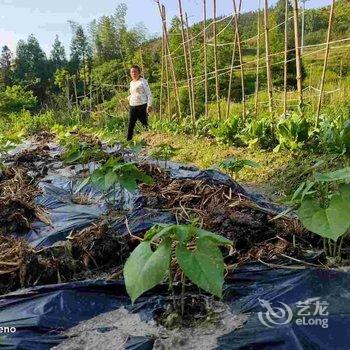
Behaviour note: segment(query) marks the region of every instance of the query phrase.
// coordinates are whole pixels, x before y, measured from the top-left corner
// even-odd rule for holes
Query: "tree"
[[[83,73],[84,95],[86,91],[87,79],[87,69],[91,66],[92,54],[92,50],[91,46],[82,26],[74,22],[70,22],[73,32],[73,36],[70,47],[71,51],[71,61],[76,72],[82,69]]]
[[[65,49],[61,42],[60,41],[58,35],[56,35],[55,39],[50,55],[50,59],[52,63],[54,69],[54,73],[57,69],[60,69],[64,67],[66,63],[66,60]]]
[[[93,35],[94,49],[97,61],[100,63],[103,63],[113,59],[120,58],[120,53],[118,53],[118,36],[117,31],[113,23],[113,18],[108,16],[104,16],[99,19],[99,21],[94,23]]]
[[[30,89],[39,99],[42,103],[44,101],[47,95],[47,91],[49,84],[50,73],[48,61],[44,52],[41,48],[37,39],[31,34],[26,41],[22,40],[17,43],[14,75],[14,79],[16,83]]]
[[[4,86],[5,87],[11,84],[12,78],[12,72],[11,68],[13,57],[12,53],[9,48],[5,44],[2,48],[0,59],[0,86]]]

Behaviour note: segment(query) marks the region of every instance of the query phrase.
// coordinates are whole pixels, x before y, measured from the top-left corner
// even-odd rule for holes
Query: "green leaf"
[[[131,177],[132,178],[127,178],[123,176],[122,176],[118,178],[118,183],[119,181],[120,186],[124,188],[130,192],[134,192],[136,191],[138,187],[137,183],[135,179]]]
[[[298,211],[299,218],[303,225],[309,230],[323,237],[329,238],[335,241],[341,236],[346,233],[350,226],[350,203],[347,199],[340,195],[334,195],[331,199],[328,208],[321,208],[318,202],[313,199],[303,201]]]
[[[152,251],[149,242],[141,242],[138,246],[131,254],[124,266],[124,278],[127,291],[133,302],[145,292],[156,286],[158,284],[163,280],[169,267],[171,252],[171,240],[166,239],[159,246],[155,252]]]
[[[169,236],[172,235],[177,228],[177,225],[165,225],[162,227],[163,226],[158,226],[158,231],[154,231],[154,235],[153,233],[151,233],[146,237],[151,237],[150,239],[151,241],[155,241],[159,239],[163,239],[165,236]]]
[[[154,237],[165,229],[171,228],[172,225],[164,224],[157,224],[155,225],[145,233],[144,238],[144,240],[149,241],[153,240]]]
[[[198,237],[203,238],[207,238],[211,240],[212,242],[217,244],[218,245],[233,245],[233,242],[230,240],[220,235],[213,233],[212,232],[197,228],[195,232],[197,236]]]
[[[110,171],[108,172],[107,172],[104,178],[104,186],[105,190],[107,190],[112,187],[116,183],[117,179],[117,175],[114,172]]]
[[[250,160],[243,160],[243,162],[245,166],[249,166],[255,168],[259,168],[262,166],[258,163]]]
[[[185,275],[196,285],[206,291],[221,298],[222,296],[222,289],[224,281],[224,264],[221,252],[215,243],[205,237],[197,238],[197,246],[195,250],[188,250],[185,243],[179,243],[176,250],[176,256],[179,264]]]
[[[319,173],[315,174],[315,178],[317,181],[324,182],[330,182],[343,180],[348,181],[350,180],[350,167],[345,167],[347,168],[340,169],[332,172],[326,173],[322,173],[324,174]]]
[[[71,152],[66,156],[65,161],[66,164],[71,164],[76,162],[81,159],[82,155],[82,152],[78,149]]]

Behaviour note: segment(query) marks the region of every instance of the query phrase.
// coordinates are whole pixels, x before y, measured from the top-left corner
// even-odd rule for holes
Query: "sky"
[[[68,21],[72,20],[85,25],[102,16],[112,14],[117,5],[122,2],[126,3],[128,7],[127,21],[129,28],[141,22],[145,25],[151,35],[161,33],[161,24],[157,6],[154,0],[61,0],[57,1],[41,0],[0,0],[0,47],[7,44],[14,53],[18,40],[25,39],[32,33],[38,39],[44,51],[49,54],[56,33],[68,51],[71,37],[71,32]],[[201,21],[203,0],[182,0],[184,9],[188,14],[190,23]],[[232,14],[232,0],[217,0],[218,15],[227,15]],[[162,2],[166,7],[169,18],[176,16],[178,9],[178,0],[163,0]],[[243,12],[257,9],[259,0],[243,0]],[[309,0],[306,4],[307,8],[329,5],[332,0]],[[208,17],[212,16],[212,0],[207,0]],[[273,5],[278,0],[269,0],[269,4]]]

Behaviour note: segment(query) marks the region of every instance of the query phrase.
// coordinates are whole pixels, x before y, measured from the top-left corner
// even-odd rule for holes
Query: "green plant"
[[[124,266],[124,274],[126,289],[133,302],[145,292],[149,290],[164,280],[167,274],[169,278],[169,286],[172,291],[174,277],[179,271],[182,276],[182,300],[183,300],[185,277],[189,278],[190,281],[205,291],[221,298],[224,279],[224,261],[219,246],[231,246],[232,242],[226,238],[205,230],[189,225],[157,225],[145,234],[144,239],[131,254]]]
[[[263,148],[271,148],[275,144],[275,140],[272,126],[272,122],[269,118],[265,117],[260,119],[253,119],[249,122],[246,123],[244,128],[239,135],[240,140],[249,147],[253,147],[257,145]]]
[[[242,145],[242,141],[240,140],[238,136],[242,128],[242,120],[240,116],[235,115],[229,119],[219,124],[220,125],[216,128],[212,128],[212,131],[211,131],[214,135],[217,141],[226,144],[233,144]]]
[[[62,156],[64,163],[68,165],[77,164],[85,164],[92,161],[100,161],[106,159],[107,154],[101,150],[101,148],[97,145],[91,145],[85,142],[80,142],[76,139],[72,137],[72,141],[69,145],[66,151]]]
[[[107,195],[112,188],[116,194],[116,186],[118,185],[122,188],[121,195],[121,202],[123,205],[125,191],[134,192],[138,187],[138,182],[149,184],[153,183],[153,179],[149,176],[138,169],[135,163],[132,162],[126,163],[121,162],[120,158],[111,157],[100,168],[93,171],[91,175],[81,183],[77,190],[78,191],[90,182],[96,185]]]
[[[350,166],[333,172],[323,173],[315,173],[314,177],[314,181],[308,181],[301,184],[294,195],[294,199],[300,198],[300,206],[298,210],[298,215],[301,222],[308,230],[319,235],[324,238],[324,252],[330,256],[341,258],[341,248],[344,236],[349,232],[350,224]]]
[[[3,167],[3,163],[5,155],[9,152],[8,151],[15,147],[15,144],[9,140],[4,137],[5,136],[0,135],[0,169],[4,168]]]
[[[294,151],[301,148],[309,138],[311,130],[311,125],[306,119],[299,116],[295,114],[282,120],[278,122],[276,126],[275,133],[277,139],[279,143],[275,148],[274,151],[278,151],[281,149],[286,149]]]
[[[165,168],[167,168],[167,164],[170,159],[176,155],[179,149],[165,143],[163,143],[156,146],[155,146],[153,150],[151,150],[150,155],[158,161],[161,160],[165,161]]]
[[[331,153],[341,154],[346,155],[350,160],[350,120],[344,120],[341,116],[331,120],[325,119],[321,121],[319,131],[319,136],[321,144]]]
[[[253,161],[245,159],[238,159],[234,157],[231,157],[217,164],[217,167],[221,168],[230,172],[231,176],[235,179],[237,178],[237,174],[244,168],[246,167],[259,168],[260,166],[261,165]]]

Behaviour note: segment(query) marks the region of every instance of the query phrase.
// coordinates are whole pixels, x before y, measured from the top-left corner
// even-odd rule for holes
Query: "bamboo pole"
[[[216,0],[213,0],[213,27],[214,47],[214,66],[215,74],[216,94],[218,112],[218,116],[220,120],[221,119],[221,115],[220,96],[220,88],[218,72],[218,62],[217,41],[217,28],[216,24],[217,16],[217,7]]]
[[[293,6],[294,28],[295,42],[296,64],[296,69],[297,77],[296,75],[297,82],[297,86],[299,102],[299,106],[300,110],[302,109],[303,101],[302,75],[302,68],[301,51],[301,47],[299,31],[299,7],[298,0],[293,0]]]
[[[188,94],[189,101],[190,107],[190,111],[192,123],[194,123],[194,119],[193,108],[192,99],[191,84],[189,66],[187,50],[187,47],[185,33],[185,26],[182,7],[182,1],[178,0],[178,4],[180,16],[181,28],[182,43],[185,66],[187,82]]]
[[[256,61],[256,73],[255,92],[255,104],[254,108],[255,112],[255,116],[257,116],[258,112],[259,91],[259,79],[260,59],[260,14],[261,4],[261,0],[259,0],[258,16],[257,27],[258,25],[257,34],[257,42]]]
[[[285,49],[284,58],[284,99],[283,97],[284,103],[284,115],[286,115],[287,111],[287,68],[288,48],[288,10],[289,0],[285,0],[285,25],[284,32],[285,30],[284,37],[284,51]]]
[[[168,64],[169,59],[166,54],[167,52],[166,47],[167,49],[166,40],[164,29],[164,25],[163,27],[164,50],[165,68],[165,76],[167,95],[167,105],[168,119],[171,120],[171,115],[172,117],[171,110],[171,104],[170,93],[169,74],[169,62]],[[166,21],[166,16],[165,9],[164,7],[160,10],[162,10],[162,22],[164,18],[165,23]]]
[[[161,58],[161,79],[160,92],[159,111],[159,118],[162,119],[163,119],[163,114],[162,116],[163,110],[162,111],[163,94],[163,90],[164,72],[164,62],[165,58],[164,51],[165,47],[164,42],[164,28],[162,31],[162,46],[161,51],[162,49]],[[163,16],[162,17],[163,19]]]
[[[236,4],[236,0],[233,0],[233,3],[235,15],[234,19],[235,25],[235,30],[237,34],[237,41],[238,51],[240,63],[241,80],[242,98],[242,114],[243,120],[245,119],[246,115],[245,94],[244,73],[244,66],[242,53],[241,46],[240,36],[238,22],[238,13]]]
[[[267,82],[268,87],[269,107],[269,112],[272,113],[273,107],[273,88],[272,77],[271,66],[270,51],[269,30],[269,26],[268,5],[268,0],[264,0],[264,18],[265,40],[265,50],[266,60]]]
[[[181,120],[182,116],[181,107],[179,96],[179,93],[177,81],[175,71],[171,54],[170,50],[168,32],[167,33],[166,15],[166,11],[164,5],[160,6],[159,0],[157,2],[159,10],[159,12],[162,18],[162,24],[164,29],[166,45],[166,49],[169,60],[169,63],[171,72],[173,79],[175,96],[177,103],[179,117]]]
[[[207,37],[207,29],[206,31],[207,19],[206,0],[203,0],[203,23],[204,27],[203,31],[203,35],[204,55],[204,74],[205,80],[204,84],[205,96],[205,117],[207,118],[209,114],[208,107],[208,79],[207,60],[207,46],[206,44],[207,40],[206,35]]]
[[[226,112],[226,119],[230,118],[229,117],[231,104],[231,93],[232,87],[233,73],[233,69],[234,65],[236,48],[237,39],[238,31],[237,33],[237,28],[235,28],[235,32],[234,39],[232,55],[231,59],[231,63],[230,74],[228,91],[227,102],[226,107],[227,105]],[[242,0],[240,0],[239,7],[239,12],[238,10],[239,14],[241,9]]]
[[[185,11],[186,29],[186,39],[188,44],[189,66],[190,82],[191,88],[192,102],[193,122],[195,122],[196,118],[195,98],[194,79],[193,67],[192,60],[192,54],[190,44],[190,34],[188,16],[186,12]]]
[[[320,88],[320,92],[317,110],[316,117],[316,126],[317,128],[319,123],[319,119],[324,93],[324,88],[325,76],[327,67],[330,48],[330,44],[331,30],[333,21],[334,13],[334,8],[335,0],[332,0],[332,2],[329,17],[328,29],[327,36],[326,49],[323,68],[321,79]]]

